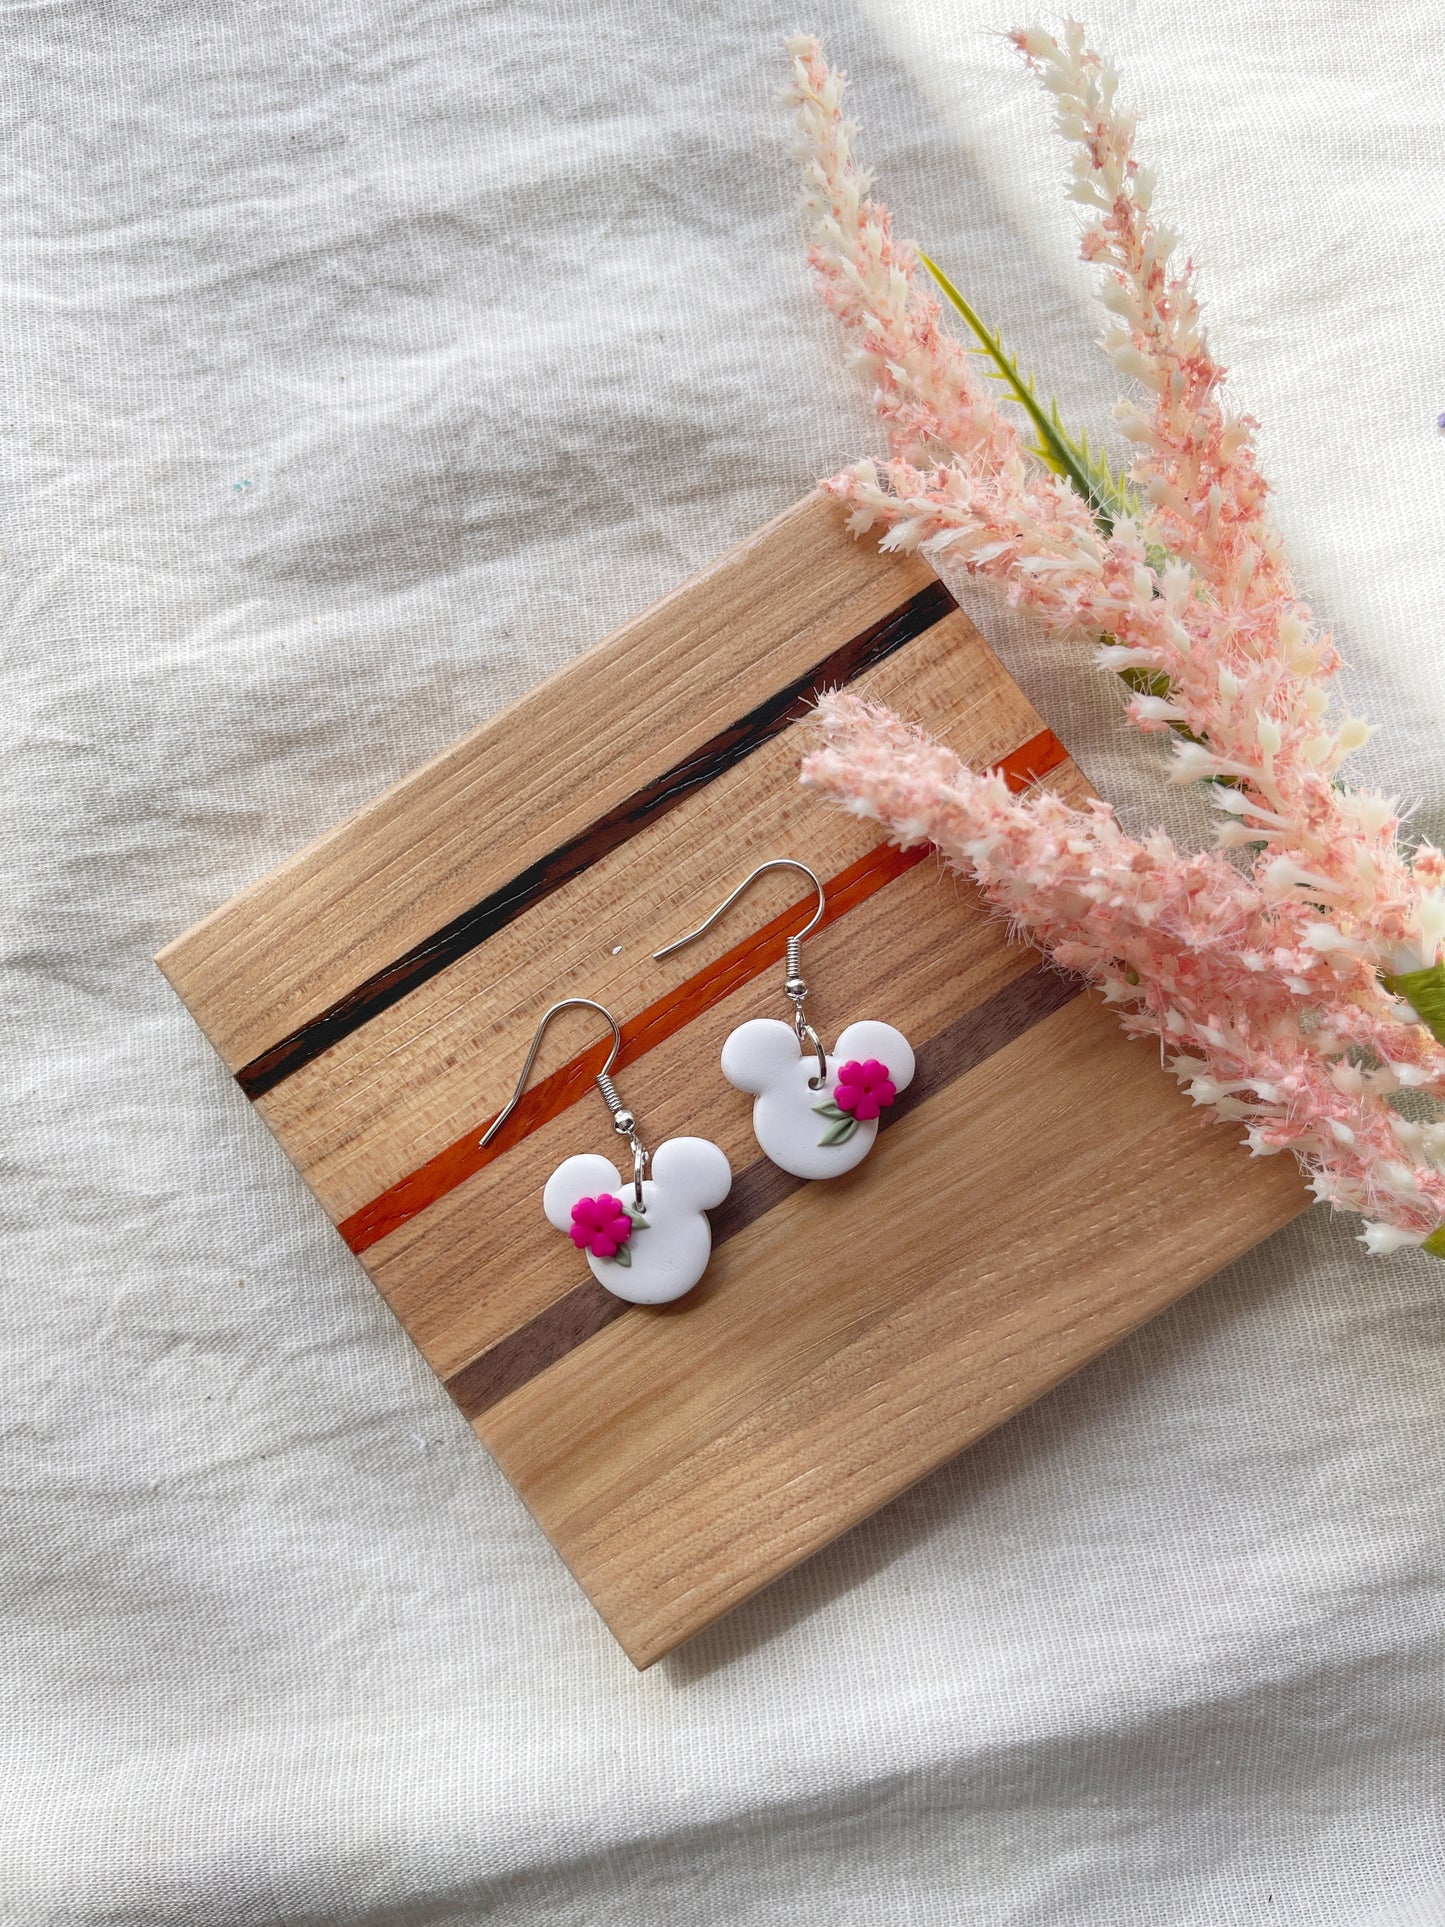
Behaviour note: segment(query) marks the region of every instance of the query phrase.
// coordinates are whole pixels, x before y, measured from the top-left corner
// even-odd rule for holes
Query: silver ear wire
[[[640,1141],[634,1115],[623,1103],[606,1069],[596,1079],[597,1085],[612,1114],[614,1131],[628,1138],[633,1154],[633,1181],[635,1206],[639,1212],[644,1208],[642,1185],[650,1155]]]
[[[654,961],[660,961],[705,935],[759,877],[772,870],[791,869],[799,871],[810,880],[817,894],[817,907],[804,929],[786,938],[784,994],[793,1005],[794,1026],[800,1049],[811,1048],[817,1056],[818,1075],[809,1081],[813,1089],[819,1088],[828,1076],[826,1052],[814,1029],[804,1016],[803,1005],[809,991],[801,968],[801,943],[817,926],[823,915],[826,901],[823,884],[809,866],[795,859],[772,859],[756,867],[697,928],[653,953]]]
[[[614,1130],[629,1140],[633,1153],[633,1182],[636,1207],[640,1211],[643,1207],[642,1185],[650,1155],[641,1143],[634,1114],[623,1104],[610,1075],[620,1050],[622,1041],[620,1029],[613,1015],[601,1004],[587,998],[567,998],[552,1005],[540,1019],[512,1096],[479,1140],[479,1148],[486,1146],[496,1134],[521,1098],[547,1028],[554,1017],[569,1008],[585,1008],[595,1011],[606,1019],[612,1031],[613,1042],[606,1064],[594,1080],[612,1116]]]

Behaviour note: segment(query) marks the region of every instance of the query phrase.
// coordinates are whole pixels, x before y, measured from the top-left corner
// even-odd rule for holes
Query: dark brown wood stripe
[[[468,1419],[475,1419],[628,1311],[647,1316],[674,1314],[679,1307],[634,1307],[617,1298],[591,1277],[445,1380],[446,1389]],[[918,1050],[915,1080],[880,1121],[884,1129],[939,1093],[1083,992],[1083,983],[1040,963],[949,1024]],[[762,1217],[807,1183],[783,1171],[766,1158],[760,1158],[738,1175],[724,1204],[711,1214],[714,1249]]]
[[[846,643],[579,833],[526,869],[241,1068],[235,1076],[248,1097],[256,1099],[480,945],[518,916],[746,757],[795,720],[825,690],[843,686],[928,630],[957,606],[941,583],[932,583],[898,609]]]
[[[527,1089],[514,1108],[503,1131],[484,1148],[480,1139],[494,1119],[477,1120],[466,1132],[338,1225],[339,1233],[358,1256],[584,1097],[608,1055],[608,1040],[603,1038]],[[622,1039],[614,1067],[618,1074],[778,961],[787,935],[812,904],[812,892],[622,1024]],[[827,882],[821,927],[828,927],[926,858],[932,848],[926,844],[907,851],[883,843]]]
[[[607,1040],[603,1038],[527,1089],[513,1109],[506,1128],[486,1147],[480,1142],[493,1118],[480,1121],[338,1224],[340,1235],[359,1256],[585,1096],[606,1056]],[[624,1023],[615,1068],[621,1071],[776,962],[786,932],[796,926],[798,912],[812,899],[791,907]],[[933,849],[925,843],[905,850],[882,843],[826,882],[821,927],[829,926],[922,861]],[[1017,794],[1066,761],[1067,753],[1052,732],[1043,729],[994,765]]]

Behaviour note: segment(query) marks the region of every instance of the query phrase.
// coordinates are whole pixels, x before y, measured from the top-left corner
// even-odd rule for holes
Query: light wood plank
[[[616,1143],[584,1077],[571,1103],[482,1168],[452,1174],[418,1213],[365,1250],[363,1262],[636,1662],[645,1665],[1013,1411],[1301,1208],[1306,1196],[1291,1164],[1245,1159],[1226,1130],[1204,1128],[1145,1047],[1126,1043],[1109,1013],[1046,974],[965,886],[928,860],[891,878],[808,941],[811,1013],[829,1038],[856,1016],[881,1016],[912,1036],[929,1071],[862,1167],[831,1185],[779,1185],[756,1150],[747,1100],[722,1083],[716,1057],[727,1029],[752,1014],[783,1014],[780,956],[660,1037],[619,1079],[652,1141],[687,1131],[714,1137],[732,1160],[737,1184],[706,1281],[677,1307],[589,1318],[590,1275],[539,1213],[543,1180],[563,1156]],[[168,947],[160,961],[227,1062],[238,1069],[619,804],[925,588],[928,570],[848,539],[835,504],[813,497]],[[281,1078],[257,1106],[328,1211],[352,1227],[475,1132],[508,1092],[540,1009],[565,994],[601,995],[626,1019],[701,977],[798,892],[774,878],[708,939],[658,967],[650,949],[695,922],[754,861],[792,853],[831,876],[866,858],[877,834],[799,789],[796,728],[762,742],[664,815],[647,817],[426,982]],[[853,685],[926,721],[975,764],[992,762],[1042,730],[1039,719],[963,615],[950,614]],[[537,1074],[571,1059],[594,1033],[585,1019],[551,1037]],[[1046,780],[1075,799],[1087,788],[1066,762]]]
[[[798,879],[770,878],[709,939],[659,966],[651,950],[702,920],[736,878],[766,858],[790,854],[834,875],[877,843],[877,828],[837,812],[800,786],[797,773],[808,730],[792,726],[522,916],[495,937],[260,1098],[258,1109],[306,1171],[308,1182],[336,1221],[346,1217],[498,1109],[510,1091],[522,1053],[505,1041],[525,1035],[562,986],[599,1000],[623,1018],[728,948],[740,935],[798,897]],[[865,698],[900,704],[982,763],[995,761],[1043,729],[1040,719],[960,612],[852,685]],[[539,1075],[572,1054],[578,1038],[596,1034],[597,1019],[585,1019],[545,1042]],[[819,972],[819,994],[838,993]]]
[[[857,1219],[820,1186],[809,1186],[726,1247],[711,1291],[686,1320],[630,1313],[476,1423],[633,1659],[645,1665],[752,1590],[758,1573],[776,1576],[986,1430],[999,1423],[1302,1209],[1304,1189],[1290,1159],[1246,1163],[1230,1130],[1204,1123],[1142,1044],[1122,1045],[1114,1017],[1091,997],[1065,1008],[879,1140],[890,1207],[859,1264]],[[748,1547],[749,1580],[738,1583],[738,1545]]]
[[[445,1378],[589,1275],[568,1243],[546,1233],[539,1201],[547,1177],[565,1157],[584,1149],[612,1156],[615,1143],[602,1100],[589,1091],[579,1103],[365,1253],[362,1262],[437,1374]],[[1038,961],[1033,951],[1003,943],[997,921],[926,862],[809,942],[810,1013],[827,1039],[855,1019],[874,1016],[894,1024],[919,1043]],[[618,1081],[653,1143],[681,1133],[707,1136],[722,1147],[737,1173],[759,1156],[751,1130],[750,1101],[724,1082],[717,1062],[728,1031],[754,1015],[788,1015],[779,967],[650,1052]],[[906,972],[899,972],[899,932],[916,947]],[[582,1037],[596,1035],[579,1016]]]
[[[813,495],[477,729],[164,948],[156,960],[233,1071],[355,986],[712,737],[761,694],[785,683],[934,580],[917,557],[879,569],[876,550],[845,535],[835,504]]]

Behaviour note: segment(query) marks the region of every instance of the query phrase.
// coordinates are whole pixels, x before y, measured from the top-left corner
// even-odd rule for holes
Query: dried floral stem
[[[1035,28],[1011,36],[1054,97],[1059,130],[1073,149],[1070,195],[1083,211],[1082,256],[1102,270],[1106,353],[1148,399],[1120,401],[1115,418],[1134,452],[1126,474],[1136,513],[1102,513],[1086,478],[1047,469],[975,375],[967,350],[941,332],[939,305],[854,158],[855,129],[842,117],[843,82],[812,39],[792,41],[794,102],[805,141],[816,281],[872,374],[890,458],[859,463],[827,485],[849,505],[855,532],[882,525],[884,547],[929,549],[996,583],[1061,639],[1108,637],[1095,660],[1137,680],[1128,715],[1140,729],[1169,734],[1171,782],[1210,781],[1220,817],[1215,853],[1182,854],[1162,835],[1132,842],[1102,804],[1077,812],[1045,793],[1018,801],[891,717],[840,698],[825,706],[828,745],[806,762],[805,780],[886,826],[899,842],[935,841],[1033,941],[1122,1006],[1127,1029],[1160,1037],[1181,1083],[1220,1117],[1245,1120],[1253,1151],[1296,1151],[1321,1198],[1366,1216],[1372,1250],[1433,1240],[1445,1217],[1445,1125],[1407,1122],[1388,1101],[1404,1085],[1445,1098],[1445,1050],[1419,1018],[1444,1009],[1445,857],[1426,844],[1407,857],[1393,801],[1343,783],[1341,766],[1369,731],[1332,707],[1338,656],[1300,597],[1268,510],[1250,419],[1227,413],[1187,263],[1173,268],[1178,240],[1153,217],[1154,180],[1133,156],[1134,119],[1119,106],[1117,77],[1071,24],[1062,42]]]

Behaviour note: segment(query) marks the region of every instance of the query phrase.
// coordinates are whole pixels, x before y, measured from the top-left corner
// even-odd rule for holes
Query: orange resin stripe
[[[485,1149],[478,1142],[491,1120],[485,1120],[338,1226],[353,1252],[364,1251],[571,1106],[585,1094],[606,1061],[610,1041],[604,1038],[532,1086],[521,1098],[503,1130]],[[621,1025],[622,1041],[613,1072],[622,1071],[776,962],[780,944],[797,926],[803,902],[792,905],[704,969]],[[931,845],[904,851],[883,844],[826,884],[827,898],[823,926],[836,920],[928,855]]]
[[[492,1120],[484,1120],[337,1226],[348,1246],[358,1254],[380,1241],[583,1097],[606,1061],[608,1041],[604,1038],[531,1087],[519,1100],[502,1132],[484,1149],[478,1141]],[[778,946],[796,926],[801,900],[621,1026],[622,1042],[613,1070],[625,1069],[777,961]],[[931,844],[903,851],[887,844],[880,845],[826,883],[822,927],[836,921],[931,854]],[[1068,753],[1051,731],[1044,730],[995,765],[1015,792],[1023,790],[1065,761]]]
[[[1068,760],[1068,751],[1050,729],[1044,729],[993,765],[996,772],[1004,776],[1007,786],[1016,794],[1021,793]]]

